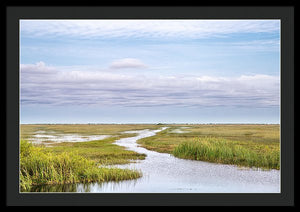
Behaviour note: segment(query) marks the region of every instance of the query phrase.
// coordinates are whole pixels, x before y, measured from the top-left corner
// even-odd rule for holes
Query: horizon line
[[[161,125],[184,124],[192,125],[199,124],[208,124],[206,125],[213,124],[232,124],[257,125],[264,125],[281,124],[279,123],[252,123],[254,122],[248,123],[242,123],[236,122],[232,123],[228,122],[216,122],[198,123],[193,123],[181,122],[175,123],[177,122],[169,123],[160,122],[152,123],[114,123],[104,123],[98,122],[100,123],[87,122],[89,123],[19,123],[19,125],[48,125],[46,124],[53,125],[71,125],[84,124],[89,125],[106,124],[124,125],[129,124],[142,124]]]

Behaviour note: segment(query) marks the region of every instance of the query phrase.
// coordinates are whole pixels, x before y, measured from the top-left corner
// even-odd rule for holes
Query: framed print
[[[293,206],[294,184],[294,47],[294,7],[98,7],[7,7],[6,25],[7,29],[7,67],[6,119],[7,135],[7,205],[96,205],[163,205],[167,206],[184,205],[214,205],[218,206],[241,205],[274,205]]]

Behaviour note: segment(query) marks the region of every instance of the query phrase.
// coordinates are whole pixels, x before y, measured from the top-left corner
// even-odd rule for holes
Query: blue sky
[[[160,122],[171,123],[280,123],[280,20],[275,20],[20,20],[20,123],[156,123]]]

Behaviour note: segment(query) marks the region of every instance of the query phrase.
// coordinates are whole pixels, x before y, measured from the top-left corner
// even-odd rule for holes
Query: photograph
[[[284,6],[66,6],[19,6],[6,7],[6,97],[6,148],[6,206],[294,206],[294,7],[290,5]]]
[[[165,20],[115,20],[58,20],[27,20],[20,20],[20,192],[105,192],[138,193],[280,193],[280,20]]]

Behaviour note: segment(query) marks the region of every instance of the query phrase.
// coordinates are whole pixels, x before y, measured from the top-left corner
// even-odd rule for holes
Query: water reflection
[[[57,185],[49,185],[33,186],[30,190],[29,192],[77,192],[77,184],[59,184]]]
[[[48,185],[33,186],[29,191],[25,191],[23,190],[20,192],[79,192],[77,193],[86,192],[90,193],[102,191],[103,192],[108,192],[120,190],[130,190],[136,186],[137,180],[126,180],[124,181],[118,181],[106,182],[98,183],[100,182],[90,183],[86,183],[68,184]]]
[[[103,192],[111,192],[115,191],[124,190],[130,191],[133,187],[134,188],[137,182],[137,180],[127,180],[123,181],[117,181],[107,182],[97,183],[81,184],[77,184],[77,192],[90,192],[94,193]]]

